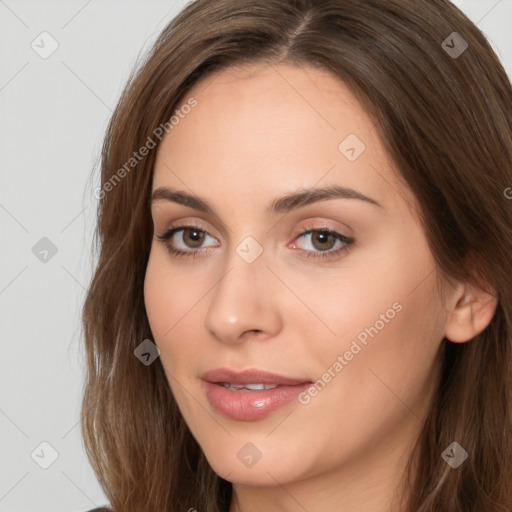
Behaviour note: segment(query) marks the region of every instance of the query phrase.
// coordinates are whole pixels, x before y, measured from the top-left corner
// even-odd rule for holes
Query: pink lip
[[[247,421],[253,421],[265,417],[294,400],[298,395],[309,387],[312,382],[306,379],[290,378],[257,369],[250,369],[240,372],[236,372],[227,368],[220,368],[206,372],[202,377],[207,397],[213,407],[219,412],[232,419]],[[273,389],[257,391],[251,391],[245,389],[234,391],[222,386],[221,383],[242,384],[256,383],[278,385]]]
[[[272,373],[267,371],[256,369],[248,369],[238,372],[228,368],[218,368],[206,372],[202,375],[202,379],[208,382],[215,383],[222,383],[226,382],[234,384],[246,384],[253,383],[274,384],[286,386],[291,386],[311,381],[304,378],[291,378]]]

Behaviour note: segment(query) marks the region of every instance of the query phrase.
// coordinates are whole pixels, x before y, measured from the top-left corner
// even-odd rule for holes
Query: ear
[[[487,291],[466,284],[459,287],[454,297],[455,304],[452,306],[445,329],[445,337],[452,342],[459,343],[467,342],[482,332],[488,326],[492,319],[496,310],[498,302],[495,291]]]

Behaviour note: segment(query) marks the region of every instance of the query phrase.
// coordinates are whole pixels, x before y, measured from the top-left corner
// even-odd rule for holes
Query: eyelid
[[[185,217],[172,222],[163,229],[164,233],[166,233],[173,229],[182,228],[180,229],[194,228],[202,231],[214,238],[218,241],[219,237],[217,234],[212,234],[212,232],[219,233],[213,228],[212,230],[211,224],[208,223],[208,226],[201,218],[193,217]]]
[[[335,225],[330,225],[328,220],[308,220],[304,223],[301,223],[302,228],[295,230],[294,239],[311,231],[324,231],[335,232],[339,234],[348,239],[353,239],[352,234],[352,230],[348,226],[338,227]],[[337,226],[341,223],[336,222]]]
[[[340,228],[329,226],[325,220],[306,220],[306,225],[298,229],[294,230],[293,239],[294,240],[298,237],[303,235],[310,231],[323,230],[338,233],[348,239],[352,239],[351,235],[346,233],[352,231],[346,226],[340,233]],[[194,228],[203,231],[208,235],[219,240],[216,235],[211,234],[211,230],[204,225],[201,219],[193,218],[184,218],[173,222],[165,229],[164,234],[174,229],[182,228],[180,229]]]

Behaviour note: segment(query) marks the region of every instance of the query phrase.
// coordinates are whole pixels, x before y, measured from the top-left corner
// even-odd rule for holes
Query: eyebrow
[[[289,212],[316,202],[334,199],[357,199],[378,207],[384,208],[379,202],[351,188],[334,185],[329,187],[305,189],[290,193],[274,200],[266,210],[266,213],[272,215],[280,214]],[[197,196],[187,193],[183,191],[173,190],[167,187],[159,187],[152,192],[151,202],[168,201],[177,203],[211,215],[216,215],[214,208],[207,202]]]

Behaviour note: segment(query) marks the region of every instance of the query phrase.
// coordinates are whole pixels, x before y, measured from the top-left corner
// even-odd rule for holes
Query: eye
[[[171,255],[178,257],[196,257],[201,253],[208,252],[209,248],[218,246],[216,240],[204,230],[197,226],[191,225],[182,225],[180,226],[172,227],[163,234],[156,237],[159,241],[163,242]],[[295,249],[298,248],[305,253],[307,258],[335,258],[345,251],[354,243],[353,239],[335,231],[325,228],[319,229],[310,229],[301,233],[297,236],[296,240],[305,239],[306,243],[300,248],[300,244],[292,243],[291,247]],[[210,245],[203,245],[209,240],[210,240]]]
[[[341,252],[345,251],[354,243],[354,239],[332,230],[331,229],[311,229],[303,232],[298,236],[296,240],[305,239],[306,243],[302,247],[298,247],[305,252],[308,258],[313,257],[327,258],[339,256]],[[292,247],[297,249],[297,243],[293,243]]]
[[[171,228],[162,235],[158,235],[157,239],[163,242],[170,253],[176,256],[194,256],[200,251],[197,249],[201,249],[201,252],[209,247],[213,247],[217,245],[215,239],[209,235],[206,231],[196,226],[190,225],[184,225]],[[206,247],[202,245],[210,238],[214,243]]]

